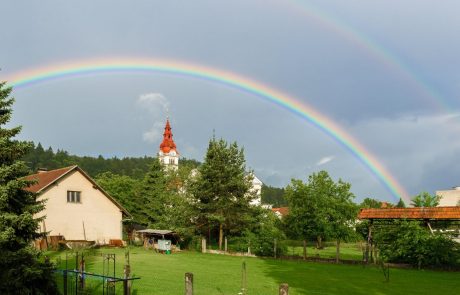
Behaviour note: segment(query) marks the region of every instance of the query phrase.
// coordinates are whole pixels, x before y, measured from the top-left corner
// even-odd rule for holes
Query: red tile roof
[[[27,188],[27,190],[32,192],[37,193],[41,191],[50,185],[55,182],[68,173],[77,167],[76,165],[72,166],[59,169],[49,171],[45,171],[41,172],[25,177],[25,179],[30,180],[34,180],[37,182],[31,186]]]
[[[445,220],[452,219],[456,219],[460,220],[460,206],[453,206],[449,207],[427,207],[405,208],[372,209],[361,209],[358,215],[358,218],[363,219],[441,219]]]
[[[272,212],[276,213],[278,212],[281,216],[285,216],[288,215],[289,211],[289,207],[282,207],[278,208],[271,208]]]
[[[176,145],[173,139],[173,133],[172,135],[170,124],[168,119],[166,123],[165,130],[163,135],[164,137],[162,143],[160,144],[160,148],[163,153],[168,153],[172,150],[176,151],[177,154]]]
[[[131,216],[129,212],[118,202],[106,192],[87,174],[80,168],[76,165],[72,166],[54,170],[41,172],[31,175],[24,177],[28,180],[33,180],[37,181],[35,184],[27,188],[26,190],[36,193],[41,193],[48,187],[67,176],[73,171],[79,171],[86,179],[92,183],[93,187],[98,189],[127,216]]]

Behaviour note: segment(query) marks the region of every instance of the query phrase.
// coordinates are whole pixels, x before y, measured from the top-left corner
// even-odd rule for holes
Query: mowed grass
[[[188,252],[175,253],[171,255],[160,254],[141,248],[130,248],[130,255],[131,266],[133,275],[142,277],[133,284],[134,294],[148,294],[173,295],[184,294],[184,276],[186,272],[194,273],[194,294],[238,294],[241,288],[242,274],[242,263],[246,262],[247,276],[247,295],[263,295],[278,294],[278,288],[280,283],[289,283],[289,295],[304,294],[376,294],[459,294],[460,286],[460,273],[456,272],[418,271],[419,270],[390,269],[390,282],[386,283],[381,269],[374,267],[367,267],[352,265],[341,265],[295,261],[286,261],[270,259],[236,257]],[[87,271],[102,273],[102,253],[115,253],[117,276],[122,276],[125,249],[101,249],[87,257]],[[65,258],[65,252],[55,252],[50,254],[53,260],[58,256]],[[69,268],[74,268],[75,258],[69,258]]]
[[[347,260],[356,260],[361,261],[363,258],[363,249],[364,245],[357,243],[342,243],[340,247],[340,259]],[[336,258],[336,246],[328,243],[323,249],[318,249],[310,243],[307,247],[307,257]],[[303,247],[299,245],[297,246],[288,246],[285,254],[289,256],[303,256]]]

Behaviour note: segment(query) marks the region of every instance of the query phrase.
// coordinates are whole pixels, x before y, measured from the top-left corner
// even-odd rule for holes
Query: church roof
[[[176,149],[176,145],[173,139],[173,135],[171,131],[170,122],[169,124],[169,119],[167,119],[165,127],[163,136],[163,140],[161,144],[160,145],[160,150],[164,153],[168,153],[173,150],[177,153],[179,152]]]

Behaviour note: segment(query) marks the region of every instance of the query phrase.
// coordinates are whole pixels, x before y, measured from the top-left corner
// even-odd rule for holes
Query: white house
[[[50,171],[42,171],[26,177],[29,180],[34,180],[37,182],[27,189],[38,194],[37,200],[45,200],[45,209],[33,217],[39,218],[45,215],[45,219],[41,222],[39,231],[43,232],[49,232],[49,236],[63,236],[67,240],[81,240],[94,241],[100,244],[109,243],[109,239],[122,239],[122,220],[130,216],[126,209],[121,206],[118,202],[109,195],[93,180],[81,169],[77,165]]]
[[[260,206],[261,204],[261,192],[263,183],[262,182],[259,178],[258,179],[254,173],[251,173],[252,181],[252,186],[250,190],[255,193],[256,197],[255,199],[251,201],[251,205]]]
[[[460,186],[456,186],[458,187],[454,187],[450,190],[444,190],[436,191],[436,195],[441,197],[440,201],[439,206],[460,206]]]

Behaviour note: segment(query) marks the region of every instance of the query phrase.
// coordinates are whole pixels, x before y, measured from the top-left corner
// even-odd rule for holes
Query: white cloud
[[[324,157],[319,160],[316,164],[316,166],[320,166],[325,164],[331,161],[336,157],[333,156],[326,156],[328,157]]]
[[[143,133],[143,140],[149,143],[157,143],[161,142],[162,136],[162,132],[164,127],[166,114],[168,114],[170,102],[163,94],[159,93],[155,93],[147,93],[140,95],[136,103],[148,112],[149,112],[153,119],[153,124],[151,128]]]
[[[155,122],[151,128],[151,129],[143,133],[143,140],[150,143],[160,143],[162,138],[163,122]]]
[[[169,101],[163,94],[159,93],[145,93],[147,94],[143,94],[138,98],[137,103],[141,106],[145,108],[151,113],[155,115],[159,115],[163,113],[168,113],[169,109],[170,102]]]

